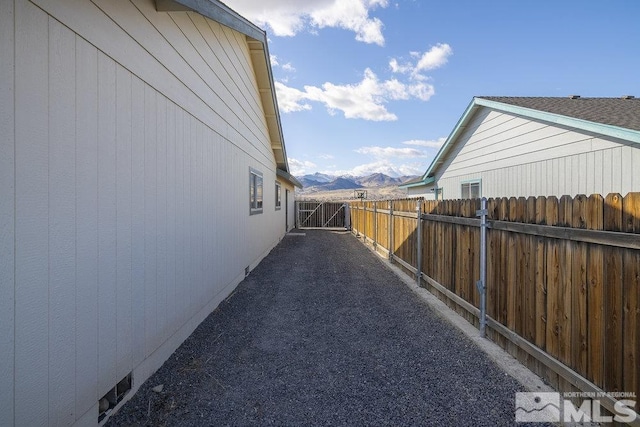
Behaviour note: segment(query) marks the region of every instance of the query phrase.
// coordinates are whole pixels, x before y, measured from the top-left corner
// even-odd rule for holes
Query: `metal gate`
[[[348,207],[345,203],[339,202],[303,201],[296,201],[296,226],[299,228],[348,228],[347,211]]]

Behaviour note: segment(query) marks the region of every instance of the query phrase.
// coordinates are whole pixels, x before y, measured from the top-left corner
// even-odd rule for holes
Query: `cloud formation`
[[[402,148],[388,147],[370,146],[368,147],[362,147],[355,150],[357,153],[371,155],[377,158],[385,159],[390,157],[405,158],[409,158],[422,157],[426,154],[420,150],[413,148]]]
[[[435,93],[434,87],[429,83],[422,81],[404,83],[396,79],[381,81],[371,69],[367,68],[364,73],[363,79],[358,83],[341,85],[327,82],[320,87],[314,86],[305,86],[303,91],[289,87],[280,81],[275,83],[280,109],[286,113],[312,109],[308,101],[313,101],[323,103],[330,114],[334,115],[338,111],[342,111],[346,119],[361,119],[373,121],[397,121],[397,116],[387,110],[385,104],[393,100],[407,100],[414,98],[426,101]]]
[[[436,140],[411,140],[402,142],[403,144],[422,147],[438,149],[443,145],[446,140],[446,138],[445,137],[441,137]]]
[[[369,12],[378,8],[386,8],[389,0],[263,0],[259,1],[251,0],[226,0],[225,3],[245,17],[263,27],[269,27],[275,36],[293,36],[302,31],[313,31],[327,27],[339,28],[354,32],[356,40],[366,43],[383,46],[385,41],[382,33],[383,23],[378,18],[370,17]]]
[[[453,50],[450,45],[442,42],[431,47],[428,51],[422,53],[418,52],[411,52],[410,55],[414,60],[402,63],[396,58],[392,58],[388,64],[392,72],[396,73],[409,75],[411,79],[418,81],[423,81],[428,78],[423,72],[436,69],[445,65],[453,54]]]
[[[288,158],[288,162],[291,174],[295,176],[301,176],[310,173],[310,169],[316,168],[316,164],[312,162],[308,161],[302,161],[292,158]]]
[[[306,97],[305,93],[297,89],[286,86],[284,83],[276,81],[274,84],[277,93],[278,105],[279,108],[282,112],[289,113],[298,111],[311,110],[311,105],[305,102]]]

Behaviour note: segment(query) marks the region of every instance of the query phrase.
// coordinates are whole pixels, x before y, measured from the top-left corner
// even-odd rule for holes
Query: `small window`
[[[465,182],[461,184],[461,199],[473,199],[481,197],[481,180],[477,180],[473,181]]]
[[[250,215],[262,213],[263,209],[263,178],[262,173],[250,168],[250,178],[249,182],[250,190]]]
[[[281,184],[278,182],[276,182],[275,185],[275,208],[276,210],[280,210],[281,208]]]

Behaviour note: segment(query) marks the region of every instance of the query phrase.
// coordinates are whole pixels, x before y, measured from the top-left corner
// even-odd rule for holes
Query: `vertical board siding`
[[[116,355],[117,343],[116,324],[117,244],[116,155],[116,63],[100,52],[98,58],[98,220],[98,330],[99,344],[98,357],[99,379],[98,391],[101,396],[111,389],[118,380],[116,374]]]
[[[144,144],[144,168],[145,172],[144,187],[144,242],[145,256],[144,260],[145,268],[144,292],[145,310],[145,356],[149,356],[159,343],[157,331],[157,230],[157,179],[156,172],[157,166],[156,162],[157,148],[156,142],[157,132],[156,100],[157,92],[152,88],[145,85],[144,96],[144,117],[145,131]]]
[[[0,293],[0,379],[2,389],[0,424],[32,425],[67,424],[96,417],[98,400],[127,374],[133,371],[135,388],[180,344],[175,337],[187,337],[201,319],[244,277],[244,267],[253,268],[284,235],[285,209],[275,210],[274,187],[276,166],[246,37],[194,13],[156,13],[153,2],[137,1],[116,6],[106,1],[73,0],[52,2],[17,0],[6,4],[0,5],[0,80],[11,83],[0,88],[0,163],[2,205],[0,279],[8,284]],[[248,216],[248,174],[250,166],[264,174],[264,214]]]
[[[131,110],[132,102],[132,75],[120,65],[116,67],[116,153],[117,235],[116,272],[116,323],[115,327],[117,332],[116,343],[116,378],[121,379],[129,373],[132,362],[132,234],[132,118]]]
[[[132,349],[133,365],[136,366],[144,360],[146,344],[146,316],[147,309],[145,295],[145,287],[147,271],[145,263],[146,252],[145,243],[145,152],[144,148],[145,134],[145,83],[136,77],[132,77],[131,114],[132,133],[131,174],[132,216],[131,222],[132,230],[131,236],[132,242],[131,256],[132,276],[132,298],[131,302],[132,318]]]
[[[76,286],[75,304],[76,320],[75,326],[76,398],[76,415],[80,416],[91,408],[99,398],[97,382],[98,374],[98,338],[97,334],[98,322],[98,221],[98,95],[97,87],[98,71],[98,54],[97,49],[78,36],[76,42],[76,87],[75,91],[76,103],[76,178],[75,182],[76,196]]]
[[[14,70],[14,2],[0,2],[0,152],[0,221],[0,283],[4,284],[0,288],[0,384],[5,385],[14,384],[14,334],[15,278],[14,274],[15,258],[15,158],[14,85],[15,77]],[[0,390],[0,425],[12,425],[14,421],[14,386],[3,386]]]
[[[75,324],[75,295],[76,279],[75,264],[76,260],[75,209],[76,202],[75,183],[76,148],[75,143],[75,35],[56,21],[49,19],[49,100],[55,100],[55,108],[49,108],[49,252],[49,423],[57,425],[68,425],[75,421],[75,332],[69,326]]]
[[[15,360],[15,425],[47,425],[49,421],[48,323],[49,317],[48,294],[49,266],[48,239],[49,137],[48,133],[49,111],[48,16],[29,2],[16,2],[15,19],[17,23],[15,31],[15,89],[16,93],[15,106],[15,171],[16,212],[15,225]]]

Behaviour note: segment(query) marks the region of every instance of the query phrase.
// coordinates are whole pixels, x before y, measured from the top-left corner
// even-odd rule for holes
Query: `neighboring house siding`
[[[459,137],[458,148],[450,153],[441,168],[445,172],[437,177],[438,187],[442,188],[446,199],[461,197],[461,183],[481,179],[483,197],[491,197],[568,195],[619,192],[623,194],[640,189],[640,147],[632,143],[606,138],[552,125],[547,123],[483,108],[470,122],[467,128]]]
[[[421,197],[427,200],[435,200],[435,193],[430,191],[433,186],[420,186],[422,187],[411,188],[407,188],[407,196],[412,197]]]
[[[153,1],[15,1],[15,29],[11,2],[1,2],[0,16],[0,248],[0,425],[37,425],[97,422],[97,400],[133,369],[135,390],[243,278],[246,266],[253,268],[284,235],[285,210],[274,210],[276,166],[245,36],[194,13],[157,13]],[[249,216],[249,167],[264,173],[264,212]]]

